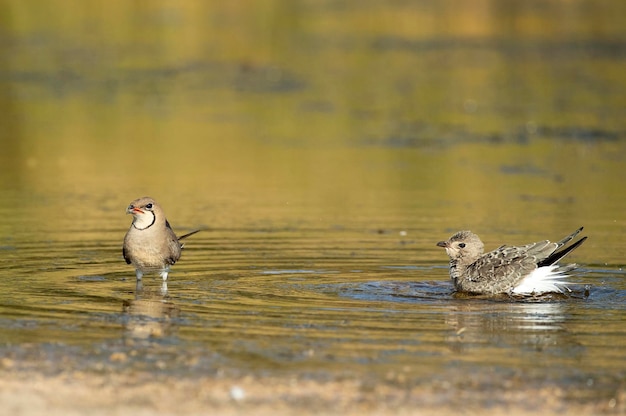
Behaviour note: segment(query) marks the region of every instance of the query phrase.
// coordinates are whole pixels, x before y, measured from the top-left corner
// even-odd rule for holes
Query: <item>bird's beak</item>
[[[448,247],[448,243],[445,241],[441,241],[436,244],[439,247],[446,248]]]
[[[126,209],[127,214],[132,214],[145,213],[139,208],[135,207],[131,205]]]

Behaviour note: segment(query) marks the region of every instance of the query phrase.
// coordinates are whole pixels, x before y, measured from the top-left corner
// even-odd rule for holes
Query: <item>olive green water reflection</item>
[[[564,391],[558,406],[594,405],[623,411],[624,361],[624,300],[626,141],[625,3],[604,1],[332,2],[290,1],[121,3],[96,9],[81,2],[56,1],[47,6],[5,1],[0,4],[0,187],[0,347],[6,369],[52,373],[74,369],[117,372],[145,371],[190,378],[222,373],[360,380],[397,386],[439,385],[447,403],[467,404],[466,390],[476,392],[471,406],[502,404],[498,392],[555,385]],[[590,239],[570,257],[584,266],[574,283],[592,285],[591,296],[531,303],[454,299],[447,275],[447,256],[434,244],[456,230],[470,228],[481,236],[488,247],[559,238],[582,224]],[[123,211],[130,201],[145,194],[158,199],[178,234],[200,226],[208,229],[190,238],[181,261],[172,269],[168,298],[159,296],[157,279],[146,278],[143,291],[135,291],[133,271],[121,259],[121,241],[130,221]]]

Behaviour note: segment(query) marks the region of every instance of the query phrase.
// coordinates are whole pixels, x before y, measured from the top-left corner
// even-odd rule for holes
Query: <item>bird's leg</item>
[[[165,269],[161,271],[160,274],[164,282],[166,282],[168,277],[169,269]]]
[[[136,269],[136,277],[137,281],[140,281],[142,279],[143,275],[143,273],[140,269]]]

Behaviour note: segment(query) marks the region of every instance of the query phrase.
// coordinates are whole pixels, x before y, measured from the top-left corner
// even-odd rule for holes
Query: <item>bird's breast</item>
[[[142,269],[157,268],[162,268],[172,263],[171,258],[177,260],[180,255],[180,246],[178,242],[172,234],[170,230],[164,228],[161,232],[153,227],[143,230],[141,230],[131,227],[126,236],[124,242],[124,250],[128,259],[137,267]]]

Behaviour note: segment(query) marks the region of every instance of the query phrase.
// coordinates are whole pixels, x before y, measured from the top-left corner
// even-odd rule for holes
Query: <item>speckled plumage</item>
[[[484,245],[478,236],[470,231],[461,231],[456,233],[447,240],[438,242],[437,246],[445,248],[450,260],[450,276],[457,291],[478,294],[538,294],[550,292],[564,292],[566,272],[573,269],[575,265],[558,266],[557,262],[584,242],[587,236],[566,247],[565,246],[578,235],[583,227],[556,243],[547,240],[520,246],[502,246],[483,255]]]

